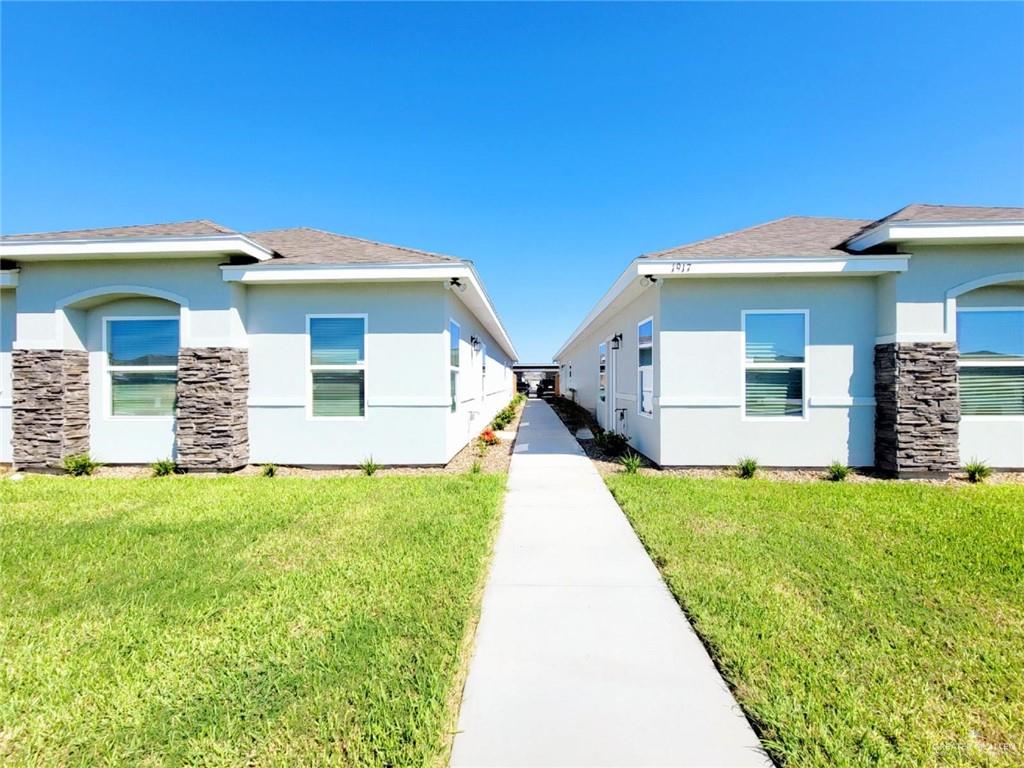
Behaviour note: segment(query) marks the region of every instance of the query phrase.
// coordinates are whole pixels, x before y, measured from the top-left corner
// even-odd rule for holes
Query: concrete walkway
[[[512,460],[504,516],[487,587],[451,759],[453,768],[537,766],[771,766],[745,718],[595,468],[549,406],[542,401],[529,400]]]

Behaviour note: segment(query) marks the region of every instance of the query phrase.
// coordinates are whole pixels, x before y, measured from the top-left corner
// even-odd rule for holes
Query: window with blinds
[[[638,323],[637,331],[638,368],[637,407],[638,414],[649,417],[653,417],[653,383],[654,377],[653,354],[653,317]]]
[[[449,355],[450,377],[450,412],[455,413],[458,408],[458,397],[460,354],[460,325],[453,320],[449,320]]]
[[[761,418],[803,418],[805,414],[805,399],[807,311],[743,312],[744,376],[744,412],[746,417]]]
[[[1024,416],[1024,308],[1009,307],[1005,308],[960,308],[957,313],[957,341],[960,355],[959,374],[961,414],[965,416]]]
[[[316,418],[363,418],[365,414],[365,350],[367,317],[360,315],[308,316],[310,390],[311,394],[311,415]]]
[[[106,320],[106,356],[110,387],[110,415],[116,417],[173,417],[176,400],[178,350],[180,343],[179,322],[177,318],[111,318]]]

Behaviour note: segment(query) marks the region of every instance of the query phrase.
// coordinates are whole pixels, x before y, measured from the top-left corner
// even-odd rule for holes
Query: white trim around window
[[[958,371],[963,368],[1024,368],[1024,357],[1014,357],[1000,358],[969,358],[960,357],[957,363]],[[975,422],[1024,422],[1024,414],[991,414],[981,415],[961,413],[961,420]],[[994,306],[992,307],[956,307],[956,314],[965,313],[990,312],[1024,312],[1024,306]],[[959,323],[955,322],[954,335],[959,346]]]
[[[636,326],[636,334],[637,348],[636,352],[637,370],[637,394],[636,399],[638,415],[649,419],[654,419],[654,385],[655,369],[654,360],[655,350],[654,339],[655,335],[654,326],[654,317],[650,316],[638,322]],[[651,323],[651,342],[640,344],[640,328],[647,323]],[[649,349],[651,354],[651,361],[649,365],[640,365],[640,354],[642,349]],[[643,373],[645,369],[649,369],[650,390],[650,397],[645,400],[644,392],[649,391],[644,388],[644,377]],[[644,402],[648,404],[650,410],[644,410]]]
[[[741,311],[740,360],[740,400],[742,421],[763,421],[772,422],[789,421],[793,422],[809,420],[809,402],[810,380],[809,372],[810,350],[809,336],[810,314],[809,309],[750,309]],[[749,361],[746,354],[746,331],[748,315],[803,315],[803,362],[786,361],[775,363]],[[801,392],[802,398],[801,415],[747,416],[747,372],[751,370],[788,370],[801,369]]]
[[[367,420],[367,361],[370,356],[368,313],[343,313],[341,314],[306,314],[305,321],[305,389],[306,419],[312,421],[358,422]],[[351,364],[312,364],[312,344],[311,321],[318,319],[341,319],[343,318],[363,320],[363,359]],[[363,371],[363,394],[361,406],[362,416],[314,416],[313,384],[314,372],[322,371]]]
[[[166,373],[173,372],[177,376],[178,364],[170,365],[124,366],[110,364],[110,323],[121,321],[141,321],[145,322],[174,320],[178,323],[178,349],[181,344],[181,321],[178,315],[158,315],[136,316],[107,315],[102,317],[102,390],[104,419],[116,421],[145,421],[150,422],[173,421],[175,406],[172,406],[172,413],[160,415],[114,415],[113,410],[113,375],[120,373]]]

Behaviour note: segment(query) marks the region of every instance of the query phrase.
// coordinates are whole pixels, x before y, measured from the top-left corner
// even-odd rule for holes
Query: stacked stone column
[[[247,464],[249,459],[248,424],[248,406],[249,374],[247,349],[213,347],[209,348],[183,348],[179,350],[178,364],[176,440],[178,465],[183,469],[215,471],[239,468]]]
[[[65,457],[89,452],[89,361],[87,352],[76,350],[38,350],[16,349],[12,355],[12,437],[13,461],[16,466],[34,469],[50,469],[60,467]]]
[[[875,345],[875,467],[888,475],[904,478],[948,475],[959,468],[959,427],[960,415],[957,365],[958,351],[955,342],[933,342],[929,343],[896,343]]]

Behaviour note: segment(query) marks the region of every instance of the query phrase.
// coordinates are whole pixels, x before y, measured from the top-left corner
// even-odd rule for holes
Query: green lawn
[[[956,488],[905,483],[842,484],[693,479],[618,475],[607,481],[760,732],[769,751],[785,766],[1018,766],[1024,764],[1024,485]]]
[[[464,638],[474,616],[505,481],[502,475],[320,479],[246,478],[79,479],[30,477],[19,483],[0,480],[0,765],[426,765],[442,763],[453,718]]]

